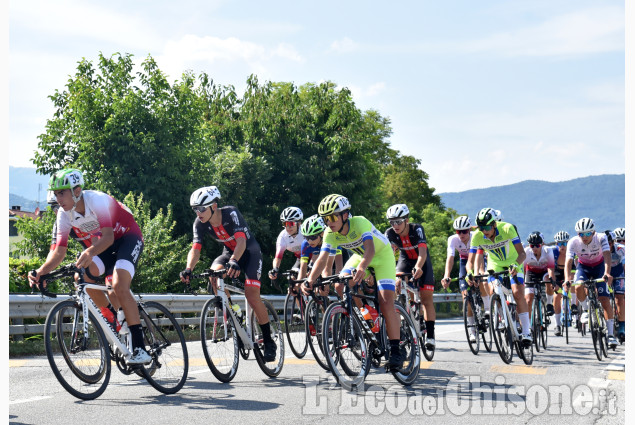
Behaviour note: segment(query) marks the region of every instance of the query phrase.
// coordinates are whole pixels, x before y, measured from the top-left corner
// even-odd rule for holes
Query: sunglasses
[[[593,231],[590,231],[586,232],[577,234],[581,237],[589,237],[593,235]]]
[[[486,225],[482,226],[479,226],[479,230],[483,231],[487,231],[492,230],[493,226],[494,225]]]
[[[541,244],[530,244],[530,247],[533,248],[540,248],[541,246]]]
[[[567,244],[567,242],[565,241],[563,242],[557,242],[557,246],[566,246]]]
[[[462,230],[456,230],[456,234],[465,234],[469,233],[469,229],[466,229]]]
[[[295,223],[297,222],[289,221],[285,221],[284,224],[285,227],[292,227],[297,224]]]
[[[196,206],[191,209],[196,213],[204,213],[206,211],[208,207],[204,206]]]
[[[335,222],[339,220],[339,214],[332,214],[323,217],[326,222]]]
[[[317,239],[321,236],[318,234],[316,235],[305,236],[306,239],[310,241],[318,240]]]
[[[389,220],[389,222],[391,226],[400,225],[404,223],[405,219],[396,219],[394,220]]]

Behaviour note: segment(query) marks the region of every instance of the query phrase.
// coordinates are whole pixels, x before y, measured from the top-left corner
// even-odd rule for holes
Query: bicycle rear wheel
[[[535,297],[533,302],[532,309],[531,322],[534,340],[533,343],[535,346],[537,352],[540,352],[540,338],[542,325],[541,310],[541,302],[539,297]]]
[[[419,345],[424,356],[427,361],[432,361],[435,353],[435,348],[430,349],[426,347],[425,342],[427,332],[426,327],[425,321],[423,319],[422,314],[420,310],[421,306],[415,303],[413,309],[414,307],[414,315],[413,322],[418,322],[420,331]]]
[[[493,338],[499,354],[503,361],[508,364],[512,361],[513,353],[512,335],[510,327],[512,323],[505,324],[504,311],[501,299],[497,294],[493,294],[491,301],[490,327],[491,329]]]
[[[139,310],[146,349],[152,358],[152,362],[141,369],[145,378],[156,390],[166,394],[174,394],[182,388],[187,378],[189,366],[189,360],[185,338],[180,325],[166,307],[157,302],[150,301],[139,305]]]
[[[306,334],[309,342],[308,344],[315,359],[319,366],[328,371],[329,369],[328,362],[324,354],[324,350],[322,334],[322,328],[324,313],[327,307],[328,302],[328,298],[324,297],[319,297],[317,303],[315,299],[310,300],[306,307]]]
[[[402,368],[398,371],[392,372],[395,379],[403,385],[408,386],[412,384],[418,376],[420,368],[421,358],[419,346],[419,341],[414,324],[405,309],[400,304],[395,304],[395,308],[400,322],[400,340],[399,345],[401,350],[405,351],[405,360]],[[385,325],[382,330],[385,332]],[[386,341],[388,344],[388,337]]]
[[[306,355],[308,347],[308,335],[305,328],[306,318],[306,307],[304,299],[301,295],[296,296],[290,293],[286,295],[283,313],[284,329],[290,349],[297,358],[302,358]]]
[[[591,302],[589,302],[589,309],[588,313],[589,323],[589,327],[594,348],[595,354],[599,361],[602,361],[603,356],[602,349],[602,345],[600,331],[595,307],[591,305]]]
[[[566,344],[569,344],[569,328],[571,324],[571,320],[568,297],[564,299],[564,300],[562,308],[562,317],[565,319],[562,321],[565,335]]]
[[[252,331],[254,338],[254,354],[257,362],[262,371],[269,377],[275,377],[279,375],[284,364],[284,356],[285,352],[284,337],[281,324],[278,316],[272,304],[267,300],[262,300],[267,310],[270,324],[271,336],[277,347],[275,360],[272,362],[265,362],[263,357],[264,349],[264,342],[261,329],[256,318],[256,314],[252,314]]]
[[[362,385],[370,368],[370,354],[358,318],[349,316],[343,303],[338,302],[329,305],[324,315],[323,330],[323,343],[330,371],[341,386],[348,391],[358,388]]]
[[[88,319],[84,317],[82,307],[73,300],[66,300],[55,305],[48,314],[45,324],[44,335],[47,358],[55,376],[62,386],[72,395],[83,400],[91,400],[100,396],[105,390],[109,382],[111,369],[110,352],[106,339],[94,316],[90,312]]]
[[[600,339],[602,352],[604,357],[608,359],[608,331],[606,321],[603,310],[601,307],[596,310],[598,315],[598,326],[600,333]]]
[[[484,346],[487,352],[491,352],[493,344],[492,337],[491,327],[489,321],[489,316],[485,315],[486,310],[482,298],[478,296],[478,299],[475,303],[476,312],[475,317],[480,317],[480,321],[477,322],[478,326],[477,328],[481,337],[483,341]]]
[[[470,350],[474,355],[478,354],[480,343],[479,333],[477,331],[477,324],[478,318],[476,317],[474,303],[470,296],[466,296],[463,301],[463,312],[464,324],[466,336]],[[470,310],[472,314],[473,323],[468,325],[469,310]],[[475,337],[475,341],[473,343],[470,339],[470,335]]]
[[[549,316],[547,316],[547,311],[546,306],[542,301],[540,304],[541,309],[540,313],[541,317],[540,320],[540,331],[539,336],[542,346],[546,351],[547,347],[548,333]]]
[[[221,297],[214,297],[206,302],[202,310],[200,326],[200,333],[203,351],[207,363],[212,373],[219,381],[227,383],[231,381],[235,376],[237,372],[239,361],[239,343],[236,331],[228,309],[223,308]]]

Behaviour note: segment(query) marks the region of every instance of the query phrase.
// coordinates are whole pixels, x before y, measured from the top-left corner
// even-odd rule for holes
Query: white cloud
[[[345,86],[350,90],[354,98],[355,102],[365,102],[370,98],[379,96],[381,94],[386,91],[386,82],[377,82],[365,87],[353,84]]]
[[[509,56],[562,56],[588,54],[604,52],[619,51],[624,50],[625,24],[625,15],[623,7],[612,7],[608,6],[588,9],[555,17],[535,26],[497,33],[486,37],[464,43],[459,47],[463,50],[473,52],[497,52]]]
[[[342,38],[344,39],[337,40],[331,43],[330,47],[330,51],[333,51],[339,53],[349,53],[354,51],[359,48],[359,44],[347,37]]]

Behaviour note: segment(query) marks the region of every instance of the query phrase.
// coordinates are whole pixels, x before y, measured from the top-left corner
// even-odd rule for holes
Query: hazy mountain
[[[548,241],[552,241],[554,234],[563,229],[573,236],[576,221],[583,217],[593,218],[597,230],[614,229],[625,225],[625,174],[592,176],[561,182],[550,182],[535,180],[529,180],[509,185],[449,193],[440,194],[445,206],[455,209],[460,215],[468,214],[474,224],[475,216],[482,207],[491,207],[502,211],[504,221],[516,224],[524,243],[528,233],[536,230],[542,232]]]
[[[46,192],[49,179],[48,175],[44,176],[36,173],[36,169],[27,167],[15,167],[9,166],[9,193],[25,199],[21,202],[31,201],[35,204],[38,199],[38,190],[40,187],[39,194],[39,200],[46,205]],[[19,203],[13,204],[10,197],[10,203],[9,208],[13,205],[22,205]]]

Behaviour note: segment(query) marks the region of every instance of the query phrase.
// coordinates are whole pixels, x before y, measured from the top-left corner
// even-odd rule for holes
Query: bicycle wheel
[[[533,343],[535,346],[537,352],[540,352],[540,346],[541,322],[542,321],[541,314],[541,303],[539,297],[535,297],[534,301],[532,305],[531,320],[531,327],[533,334],[534,338]]]
[[[231,381],[235,376],[237,372],[239,361],[239,343],[237,333],[227,308],[223,308],[222,301],[220,297],[214,297],[206,302],[202,310],[200,326],[200,333],[204,356],[210,369],[215,377],[220,381],[226,383]]]
[[[328,297],[319,297],[317,303],[315,299],[310,300],[306,307],[306,333],[308,340],[308,344],[315,359],[319,366],[328,371],[329,369],[328,363],[324,353],[322,337],[322,327],[324,312],[327,306]]]
[[[189,361],[185,338],[180,325],[166,307],[157,302],[146,302],[139,305],[139,310],[146,349],[152,358],[152,362],[141,369],[146,380],[157,390],[166,394],[174,394],[182,388],[188,375]]]
[[[278,316],[272,304],[267,300],[263,299],[262,301],[267,308],[271,332],[271,336],[277,347],[275,360],[272,362],[265,362],[263,358],[264,346],[264,342],[261,329],[254,313],[252,316],[252,334],[254,337],[254,354],[257,362],[262,371],[269,377],[275,377],[279,375],[282,369],[284,362],[284,356],[285,350],[284,341],[284,337],[281,324]]]
[[[308,347],[308,335],[305,328],[306,318],[306,305],[303,297],[289,293],[286,295],[283,313],[284,329],[290,349],[297,358],[302,358],[306,355]]]
[[[338,383],[345,389],[350,391],[362,385],[370,368],[370,358],[366,340],[362,333],[362,329],[358,319],[354,316],[349,316],[342,302],[338,302],[329,305],[324,315],[323,328],[323,343],[329,368]]]
[[[490,326],[493,338],[499,354],[503,361],[508,364],[512,361],[513,353],[512,334],[510,328],[511,324],[505,325],[505,315],[500,297],[496,294],[492,296],[491,303]]]
[[[608,331],[606,321],[603,310],[600,305],[599,308],[596,310],[598,315],[598,325],[602,352],[604,357],[608,359]]]
[[[478,318],[476,317],[474,303],[470,296],[466,296],[463,301],[463,312],[464,324],[466,336],[470,350],[475,355],[477,355],[479,350],[480,344],[480,340],[479,335],[477,331],[477,322]],[[468,310],[470,310],[472,314],[473,323],[468,325]],[[473,343],[470,339],[470,335],[475,337],[475,341]]]
[[[564,319],[562,322],[565,335],[566,344],[569,344],[569,328],[571,324],[571,320],[569,308],[569,302],[568,297],[565,299],[563,303],[562,310],[562,316]]]
[[[475,303],[476,312],[475,317],[480,319],[477,326],[478,331],[481,336],[484,346],[487,352],[491,352],[493,344],[491,328],[489,322],[489,317],[485,315],[485,311],[484,302],[480,296]]]
[[[408,386],[412,384],[418,376],[420,368],[421,358],[419,346],[419,341],[416,330],[411,318],[403,307],[399,304],[395,304],[395,308],[398,315],[400,323],[400,344],[399,342],[400,350],[405,351],[405,360],[402,368],[398,371],[392,372],[395,379],[403,385]],[[385,325],[384,330],[385,333]]]
[[[602,357],[603,355],[602,350],[602,346],[600,331],[595,307],[589,303],[589,309],[588,313],[589,321],[589,328],[594,348],[594,350],[599,361],[602,361]]]
[[[543,348],[546,350],[547,346],[548,334],[549,316],[547,316],[547,311],[546,306],[542,301],[540,304],[540,329],[539,338]]]
[[[414,304],[414,315],[413,322],[418,322],[420,331],[419,334],[419,345],[423,354],[427,361],[432,361],[435,353],[435,348],[431,349],[428,349],[425,344],[426,330],[426,326],[421,313],[420,309],[421,305]]]
[[[109,348],[103,332],[94,316],[90,312],[87,323],[83,314],[82,307],[73,300],[66,300],[55,305],[48,314],[45,324],[44,335],[47,358],[55,376],[62,386],[72,395],[83,400],[91,400],[100,396],[105,390],[109,382],[111,369],[110,354]]]
[[[515,343],[518,354],[525,364],[530,365],[533,363],[533,359],[534,355],[533,350],[534,344],[529,344],[526,346],[522,341],[516,341]]]

